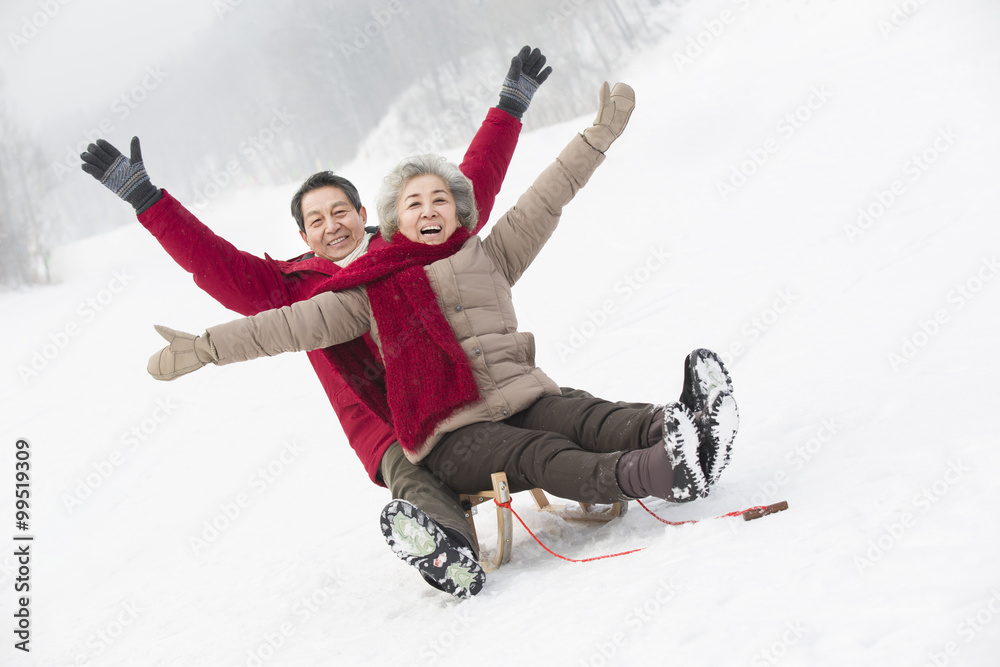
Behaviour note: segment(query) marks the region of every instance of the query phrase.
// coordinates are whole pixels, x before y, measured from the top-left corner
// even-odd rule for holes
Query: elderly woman
[[[705,495],[727,462],[739,420],[728,374],[716,354],[698,349],[687,357],[681,399],[665,406],[625,407],[597,399],[564,398],[557,384],[534,365],[534,336],[518,330],[510,291],[553,232],[563,209],[603,161],[605,152],[624,129],[635,102],[631,87],[618,83],[612,92],[603,84],[598,118],[569,144],[483,239],[473,235],[477,213],[470,183],[455,166],[434,155],[405,159],[386,179],[378,202],[381,230],[390,246],[363,257],[330,279],[313,299],[208,329],[200,338],[159,327],[171,345],[151,358],[149,370],[157,379],[171,379],[210,363],[222,365],[285,352],[339,347],[332,356],[370,410],[392,424],[409,460],[423,463],[457,492],[473,492],[489,487],[492,472],[505,471],[513,491],[539,487],[562,498],[594,503],[653,496],[680,503]],[[385,386],[369,380],[369,364],[378,364],[377,353],[385,367]],[[359,337],[369,331],[379,350],[372,352]]]

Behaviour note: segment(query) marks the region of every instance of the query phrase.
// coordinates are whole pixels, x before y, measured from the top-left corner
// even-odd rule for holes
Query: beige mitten
[[[151,356],[148,363],[147,370],[155,379],[168,381],[197,370],[207,364],[216,362],[218,357],[208,333],[198,336],[178,331],[159,325],[154,325],[154,329],[170,344]]]
[[[613,89],[609,89],[608,82],[604,82],[600,90],[600,98],[598,114],[592,126],[585,129],[582,133],[587,143],[602,153],[606,152],[613,141],[621,135],[625,128],[631,113],[635,105],[635,97],[633,89],[625,83],[616,83]]]

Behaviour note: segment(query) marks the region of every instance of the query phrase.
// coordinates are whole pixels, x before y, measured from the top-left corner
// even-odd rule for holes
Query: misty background
[[[613,77],[627,59],[658,44],[669,33],[687,0],[478,0],[430,3],[413,0],[271,0],[226,0],[128,3],[121,0],[12,0],[0,8],[0,195],[0,284],[9,287],[50,281],[49,256],[54,246],[135,221],[132,210],[81,170],[79,155],[96,138],[104,138],[127,155],[131,136],[140,136],[144,161],[153,184],[169,190],[198,214],[216,199],[244,188],[298,182],[319,169],[337,170],[357,156],[400,158],[413,153],[439,151],[468,142],[497,97],[511,57],[525,44],[540,47],[554,69],[524,118],[526,131],[593,112],[596,83]],[[293,225],[290,214],[273,222]]]

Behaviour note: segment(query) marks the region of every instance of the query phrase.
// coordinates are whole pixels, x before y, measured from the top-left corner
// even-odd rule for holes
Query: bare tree
[[[24,130],[16,125],[5,103],[0,105],[0,285],[9,287],[50,281],[48,262],[53,228],[53,212],[46,207],[42,197],[46,171],[41,151],[30,139]]]
[[[199,40],[197,47],[155,64],[167,75],[126,113],[108,113],[107,107],[84,112],[72,122],[44,128],[45,149],[63,165],[55,198],[73,218],[64,228],[77,237],[106,230],[131,219],[91,183],[85,183],[66,147],[78,147],[82,129],[113,125],[106,138],[123,150],[133,134],[141,137],[154,182],[190,205],[222,197],[227,188],[292,183],[324,168],[340,170],[359,153],[378,158],[398,158],[410,152],[441,151],[467,144],[490,107],[495,105],[509,59],[526,43],[543,49],[555,70],[524,119],[529,130],[592,113],[598,83],[616,79],[627,60],[668,34],[675,14],[690,0],[480,0],[457,3],[422,3],[405,0],[275,0],[265,3],[240,3]],[[121,81],[122,91],[129,92],[136,81]]]

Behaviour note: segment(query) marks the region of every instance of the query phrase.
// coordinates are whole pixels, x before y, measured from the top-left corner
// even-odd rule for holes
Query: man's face
[[[342,190],[333,186],[325,186],[306,193],[302,198],[301,205],[305,231],[300,233],[304,241],[317,256],[333,261],[344,259],[357,247],[364,237],[364,229],[367,218],[365,208],[356,211]]]
[[[412,177],[406,184],[400,194],[397,203],[397,214],[399,222],[399,233],[414,242],[434,245],[444,243],[459,227],[455,201],[448,186],[439,176],[429,174]]]

